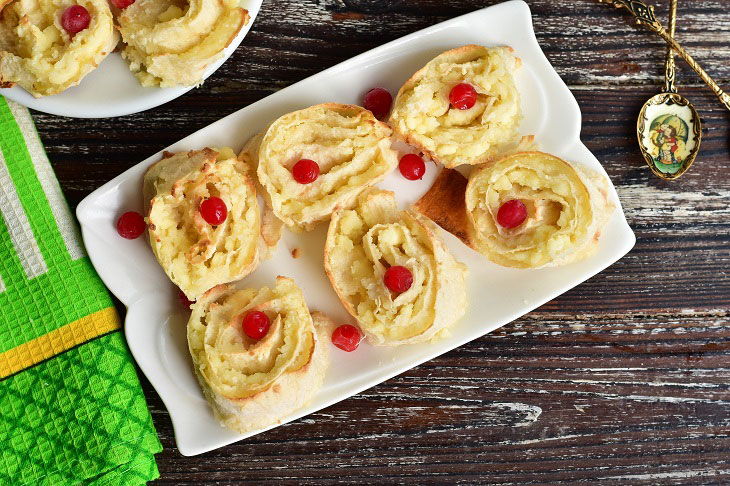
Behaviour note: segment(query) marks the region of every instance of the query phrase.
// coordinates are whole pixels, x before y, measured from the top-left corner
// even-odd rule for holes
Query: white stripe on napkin
[[[3,293],[6,289],[6,288],[2,279],[0,275],[0,293]]]
[[[60,186],[51,168],[50,163],[36,131],[28,109],[10,100],[6,101],[20,128],[38,178],[51,208],[53,215],[66,247],[72,260],[76,260],[85,256],[85,252],[81,242],[81,238],[67,204],[62,194]]]
[[[26,275],[30,279],[46,273],[47,267],[37,243],[28,219],[23,209],[15,187],[9,173],[2,151],[0,151],[0,211],[8,229],[11,241],[19,258]]]

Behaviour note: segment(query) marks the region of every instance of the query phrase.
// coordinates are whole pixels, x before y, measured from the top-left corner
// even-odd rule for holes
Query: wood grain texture
[[[727,113],[694,74],[678,60],[678,88],[699,110],[704,128],[701,152],[691,170],[677,182],[660,181],[650,173],[637,149],[633,127],[642,103],[662,85],[664,47],[652,34],[629,25],[627,14],[592,0],[529,0],[539,44],[579,102],[583,115],[582,140],[603,163],[618,191],[628,220],[638,237],[636,248],[617,264],[530,314],[497,331],[305,419],[199,457],[185,458],[176,451],[170,420],[158,396],[143,377],[143,386],[165,449],[158,457],[161,485],[236,484],[306,485],[363,484],[441,485],[445,484],[546,485],[592,483],[646,485],[730,485],[730,126]],[[34,113],[34,118],[65,193],[73,207],[95,188],[161,148],[273,92],[367,50],[417,30],[497,2],[458,0],[267,0],[250,33],[233,57],[201,87],[166,105],[141,114],[110,120],[74,120]],[[725,0],[680,1],[677,38],[723,86],[730,87],[730,11]],[[666,17],[668,2],[654,0],[658,15]]]

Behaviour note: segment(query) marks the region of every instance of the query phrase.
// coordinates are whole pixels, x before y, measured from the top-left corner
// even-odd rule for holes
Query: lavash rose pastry
[[[233,40],[250,18],[247,11],[239,6],[239,0],[193,0],[183,2],[176,0],[138,0],[124,9],[118,18],[119,26],[125,46],[122,52],[123,57],[129,61],[130,68],[136,75],[143,86],[150,87],[192,86],[200,84],[207,68],[223,56],[223,51]]]
[[[78,85],[82,78],[99,65],[118,43],[119,37],[114,28],[112,14],[106,0],[22,0],[0,1],[0,87],[7,88],[17,84],[36,97],[57,94],[72,86]]]
[[[467,270],[464,265],[456,261],[438,236],[438,229],[430,220],[411,210],[399,211],[393,193],[371,189],[360,195],[357,206],[352,209],[338,209],[333,214],[328,232],[325,249],[325,270],[335,290],[346,309],[358,322],[372,345],[396,345],[423,342],[445,335],[448,329],[464,315],[467,303],[465,280]]]
[[[395,133],[407,142],[427,154],[431,159],[449,168],[464,164],[474,165],[492,161],[502,152],[520,143],[519,126],[521,119],[520,96],[516,86],[514,77],[521,63],[510,47],[497,47],[489,48],[476,45],[469,45],[443,52],[417,72],[401,87],[396,98],[389,122]]]
[[[274,288],[237,290],[229,285],[218,286],[205,293],[193,307],[187,330],[189,348],[198,381],[218,420],[229,429],[242,433],[266,427],[280,422],[283,418],[307,404],[320,389],[329,363],[327,341],[333,325],[325,315],[315,312],[310,315],[299,287],[290,278],[278,277]]]
[[[534,268],[571,263],[587,257],[595,251],[602,229],[615,207],[608,199],[608,182],[605,177],[551,155],[539,152],[526,152],[509,156],[493,164],[475,169],[470,175],[465,194],[468,242],[471,246],[497,264],[519,268]]]
[[[267,202],[277,217],[290,229],[297,231],[308,231],[318,223],[328,219],[336,206],[345,207],[352,205],[360,192],[385,178],[398,164],[398,155],[391,147],[391,128],[377,120],[370,111],[358,106],[333,103],[326,103],[289,113],[276,120],[262,133],[252,138],[239,156],[255,168]]]
[[[253,271],[258,264],[261,229],[260,214],[255,189],[246,165],[237,159],[230,149],[215,150],[207,148],[197,151],[165,153],[163,159],[150,167],[145,174],[143,192],[146,206],[150,243],[158,261],[168,276],[190,300],[195,300],[207,290],[217,285],[238,280]]]

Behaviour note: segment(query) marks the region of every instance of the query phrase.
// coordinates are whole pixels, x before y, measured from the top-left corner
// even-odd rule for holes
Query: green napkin
[[[55,177],[27,109],[0,97],[0,295],[0,462],[0,485],[139,485],[159,477],[154,457],[161,449],[136,373],[132,358],[124,342],[120,322],[109,295],[86,255],[75,223]]]

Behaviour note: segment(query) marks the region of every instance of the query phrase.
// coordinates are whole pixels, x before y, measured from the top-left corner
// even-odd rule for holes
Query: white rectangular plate
[[[172,151],[229,146],[239,151],[247,139],[280,115],[321,102],[332,101],[358,104],[368,88],[381,85],[393,92],[421,66],[442,51],[469,43],[512,46],[523,62],[518,81],[524,115],[523,133],[534,133],[543,150],[606,174],[597,160],[579,140],[580,114],[576,100],[545,58],[535,39],[528,5],[518,0],[487,8],[425,29],[363,54],[280,91],[201,130],[163,150]],[[121,212],[142,209],[141,187],[143,174],[148,166],[161,157],[162,150],[96,190],[80,204],[77,211],[89,256],[106,285],[128,308],[125,326],[127,339],[133,355],[170,412],[180,453],[193,456],[243,439],[263,430],[241,435],[228,430],[216,423],[194,377],[186,341],[186,315],[176,297],[176,291],[157,263],[144,237],[131,241],[118,237],[114,225]],[[432,343],[395,347],[374,347],[364,343],[354,353],[346,353],[331,346],[331,364],[322,389],[309,405],[282,421],[284,423],[322,409],[500,327],[574,287],[615,262],[632,248],[636,240],[624,217],[615,189],[609,194],[618,207],[602,235],[598,252],[587,260],[562,267],[533,270],[516,270],[497,266],[465,246],[450,234],[444,233],[445,241],[457,259],[469,265],[468,289],[469,305],[465,317],[454,326],[451,337]],[[323,311],[339,322],[353,322],[334,293],[322,267],[326,224],[303,236],[286,232],[274,256],[240,283],[244,286],[272,285],[275,275],[288,275],[301,285],[310,309]],[[411,204],[428,190],[439,169],[429,163],[424,181],[407,181],[396,171],[379,186],[395,191],[401,205]],[[299,248],[302,256],[293,260],[290,250]]]

